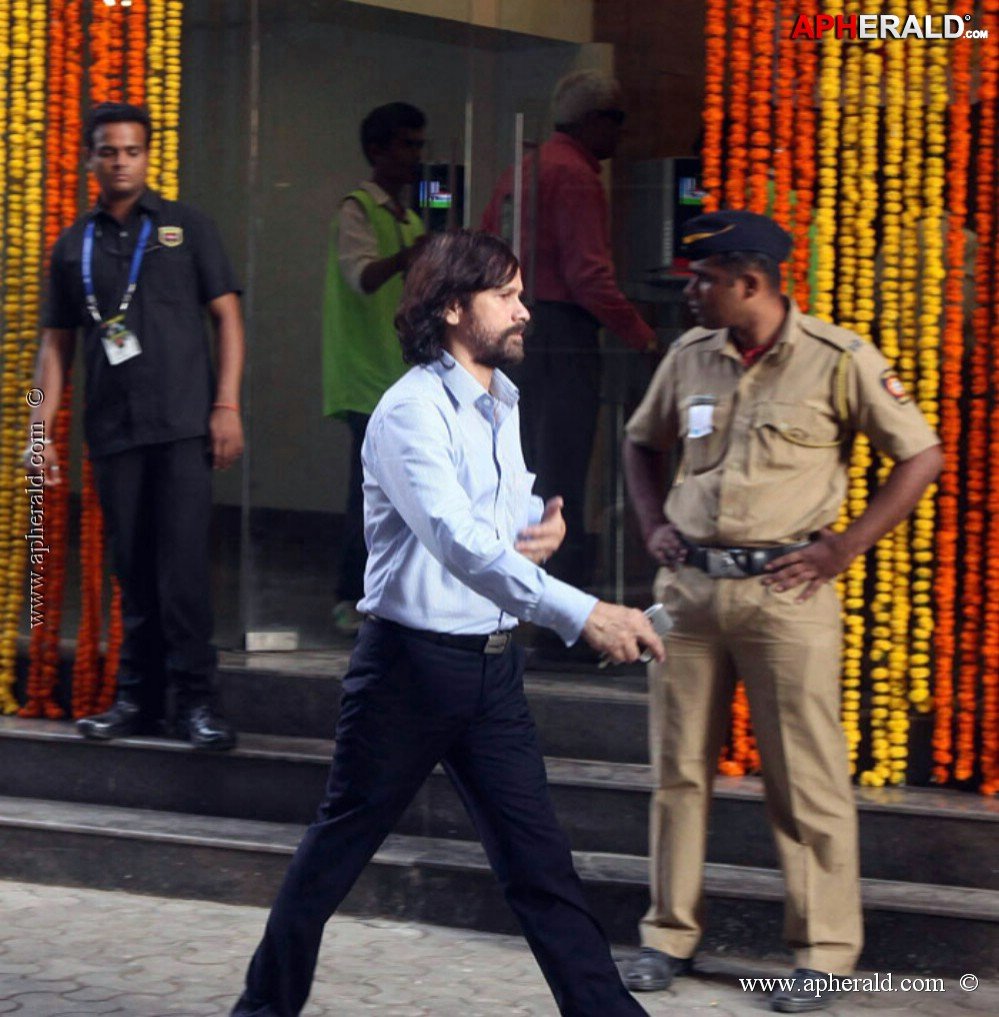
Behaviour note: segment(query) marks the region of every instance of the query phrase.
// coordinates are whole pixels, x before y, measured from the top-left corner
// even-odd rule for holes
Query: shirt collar
[[[383,188],[372,180],[367,180],[360,183],[360,188],[367,192],[377,205],[390,207],[395,204],[393,200]]]
[[[596,173],[600,173],[600,162],[593,154],[570,135],[564,132],[555,130],[552,135],[552,142],[558,145],[569,149],[573,151]]]
[[[162,209],[163,201],[159,194],[147,187],[140,196],[136,204],[133,208],[133,214],[137,211],[147,212],[155,217]],[[109,214],[98,198],[88,214],[93,218],[99,214]]]
[[[760,358],[761,360],[770,355],[782,359],[790,353],[799,333],[801,312],[795,302],[786,296],[781,296],[786,308],[786,314],[780,331],[768,350]],[[731,339],[727,328],[722,328],[707,339],[708,348],[718,351],[742,361],[742,355],[736,343]]]
[[[440,379],[456,406],[476,409],[487,419],[492,420],[495,412],[498,420],[502,420],[518,404],[519,391],[514,383],[500,370],[494,370],[489,393],[484,391],[480,383],[446,350],[439,359],[427,365]]]

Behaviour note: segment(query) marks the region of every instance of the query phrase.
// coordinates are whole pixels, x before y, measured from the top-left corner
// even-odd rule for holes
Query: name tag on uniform
[[[699,402],[688,406],[688,426],[687,437],[691,439],[705,437],[713,433],[713,420],[714,404],[710,402]]]
[[[127,329],[121,319],[113,319],[103,323],[101,333],[101,339],[108,361],[113,367],[141,354],[142,350],[137,338],[134,333]]]

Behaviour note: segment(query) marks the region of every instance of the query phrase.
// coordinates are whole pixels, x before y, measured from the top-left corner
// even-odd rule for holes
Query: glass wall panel
[[[600,162],[609,212],[609,234],[619,286],[659,335],[657,352],[637,352],[606,328],[601,328],[596,426],[581,495],[585,585],[608,598],[645,603],[653,573],[626,509],[619,452],[624,423],[641,396],[664,349],[684,325],[673,247],[674,228],[691,207],[680,196],[696,192],[701,20],[695,3],[649,5],[637,0],[371,0],[192,0],[186,5],[183,134],[183,196],[216,217],[244,283],[249,357],[244,405],[248,446],[243,466],[216,479],[219,637],[223,645],[300,648],[342,645],[334,625],[349,474],[351,435],[346,423],[323,415],[320,348],[323,299],[332,222],[344,197],[370,173],[358,140],[360,121],[373,107],[401,99],[427,115],[422,207],[415,187],[412,202],[430,230],[456,225],[479,226],[503,171],[519,164],[519,201],[510,203],[500,227],[509,235],[516,224],[528,290],[542,325],[545,293],[538,293],[539,231],[545,218],[535,156],[553,132],[551,94],[558,80],[575,69],[597,69],[617,76],[624,87],[619,106],[627,114],[615,157]],[[583,354],[571,330],[556,363],[570,365]],[[579,408],[570,404],[558,412],[571,419]],[[540,493],[559,494],[541,478]]]

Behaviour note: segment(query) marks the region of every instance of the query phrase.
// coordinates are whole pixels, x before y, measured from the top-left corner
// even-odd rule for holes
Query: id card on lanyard
[[[92,267],[95,224],[93,217],[87,222],[84,233],[82,256],[82,274],[86,302],[89,313],[99,328],[100,338],[110,365],[115,366],[141,354],[142,350],[137,337],[125,324],[125,316],[135,292],[147,242],[151,232],[151,222],[148,216],[143,216],[139,237],[132,255],[128,283],[116,315],[107,319],[102,318],[97,301],[92,276]]]

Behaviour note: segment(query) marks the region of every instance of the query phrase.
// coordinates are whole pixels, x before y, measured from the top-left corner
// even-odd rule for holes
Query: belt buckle
[[[510,640],[510,634],[506,632],[495,632],[488,635],[482,653],[491,655],[500,654],[504,652]]]
[[[706,554],[707,574],[712,578],[743,578],[748,575],[737,563],[729,551],[720,548],[705,547]]]

